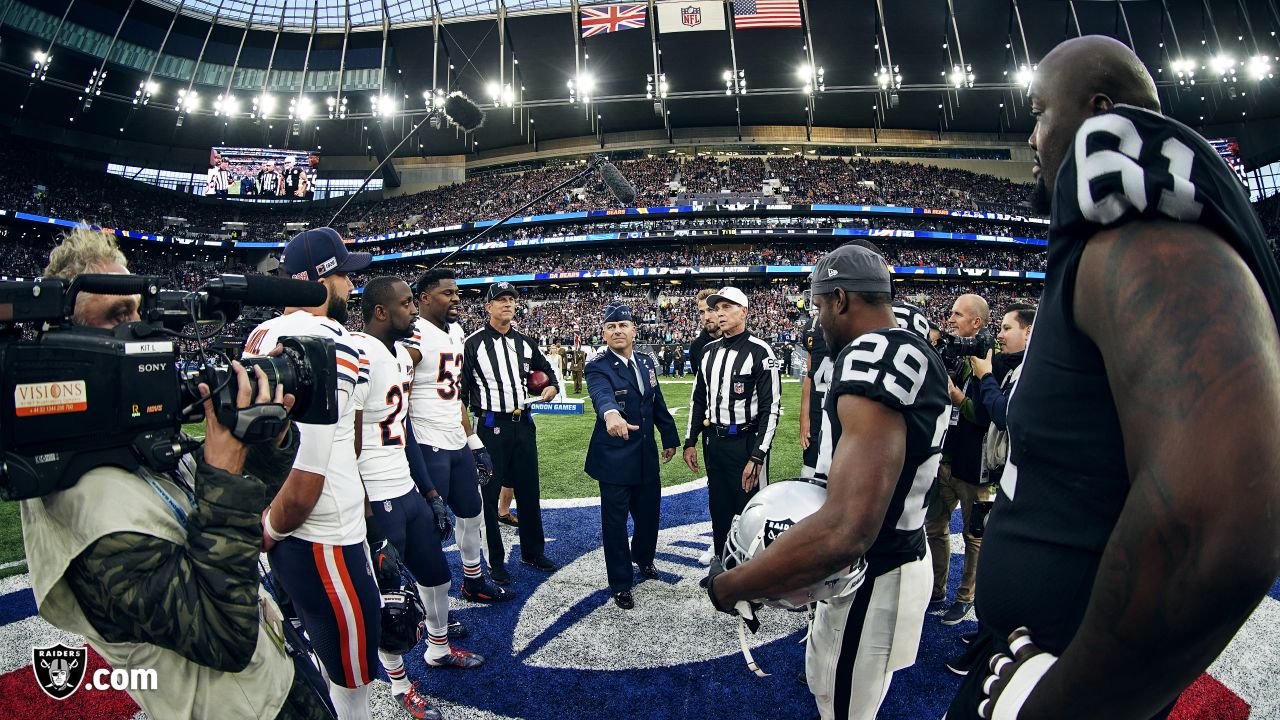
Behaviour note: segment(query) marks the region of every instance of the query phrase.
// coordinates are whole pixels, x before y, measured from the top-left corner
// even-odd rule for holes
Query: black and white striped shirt
[[[767,342],[745,331],[737,336],[718,339],[707,344],[702,353],[695,380],[685,447],[695,446],[698,434],[704,430],[704,420],[712,426],[739,427],[754,426],[755,438],[752,457],[762,461],[769,450],[776,430],[780,407],[780,364]]]
[[[206,194],[220,193],[228,190],[230,184],[232,180],[230,171],[219,168],[210,168],[208,172],[206,190]]]
[[[487,325],[466,338],[464,345],[464,358],[462,374],[465,403],[472,412],[487,411],[510,413],[526,407],[533,399],[527,393],[526,376],[535,369],[546,373],[554,386],[556,378],[550,364],[531,338],[513,329],[504,334]]]

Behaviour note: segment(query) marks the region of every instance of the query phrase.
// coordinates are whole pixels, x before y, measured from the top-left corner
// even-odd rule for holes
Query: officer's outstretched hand
[[[694,473],[698,472],[699,468],[696,446],[685,448],[683,452],[684,461],[687,467]]]
[[[605,423],[608,434],[615,437],[619,437],[625,440],[629,439],[629,432],[639,430],[639,426],[630,424],[622,417],[621,413],[611,412],[605,416]]]
[[[674,447],[663,448],[662,455],[662,460],[663,464],[667,464],[674,456],[676,452],[676,448]]]

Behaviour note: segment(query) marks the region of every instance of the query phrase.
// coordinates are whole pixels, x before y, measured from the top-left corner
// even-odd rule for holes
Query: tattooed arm
[[[1104,552],[1086,612],[1077,635],[1025,703],[1020,718],[1069,717],[1148,718],[1168,704],[1218,656],[1267,591],[1280,570],[1280,448],[1273,435],[1280,422],[1280,338],[1266,300],[1243,260],[1227,243],[1204,228],[1180,223],[1142,222],[1103,232],[1088,242],[1079,267],[1074,299],[1075,322],[1101,350],[1123,430],[1132,490]]]

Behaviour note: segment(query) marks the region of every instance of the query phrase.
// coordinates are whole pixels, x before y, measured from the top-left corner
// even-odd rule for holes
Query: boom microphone
[[[604,160],[599,166],[599,171],[602,182],[607,186],[613,196],[623,204],[628,205],[632,203],[636,196],[636,189],[621,173],[613,164]]]
[[[482,109],[473,101],[460,91],[455,91],[447,96],[444,103],[444,114],[452,122],[466,132],[475,130],[482,126],[485,120],[485,115]]]
[[[220,302],[231,302],[253,306],[298,307],[314,307],[324,304],[327,298],[327,291],[321,283],[272,276],[224,274],[205,283],[196,292],[205,293]]]

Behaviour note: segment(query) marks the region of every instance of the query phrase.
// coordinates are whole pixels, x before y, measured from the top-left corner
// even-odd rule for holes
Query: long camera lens
[[[270,387],[269,396],[274,398],[276,387],[282,386],[285,393],[294,395],[295,400],[291,415],[298,422],[314,424],[329,424],[337,421],[335,348],[331,340],[315,337],[286,337],[279,340],[284,350],[276,356],[247,358],[241,360],[247,371],[251,398],[258,398],[258,379],[253,367],[261,367]],[[184,374],[183,391],[183,406],[194,406],[184,419],[185,423],[203,420],[203,407],[196,403],[200,398],[197,385],[203,382],[214,392],[213,402],[220,421],[226,424],[233,422],[237,410],[236,401],[239,388],[236,375],[229,365],[220,364]]]

